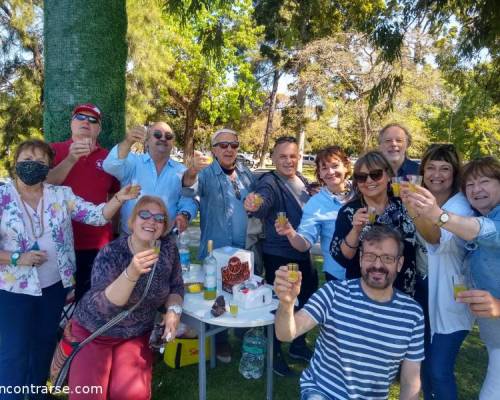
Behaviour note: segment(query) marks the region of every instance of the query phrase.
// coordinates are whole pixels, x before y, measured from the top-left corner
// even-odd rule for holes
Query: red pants
[[[152,362],[153,356],[149,346],[149,334],[138,337],[125,339],[103,336],[98,337],[84,347],[75,357],[71,365],[69,376],[69,385],[72,392],[69,396],[69,400],[149,400],[151,396]],[[72,325],[72,333],[79,342],[91,334],[91,333],[73,320]],[[99,386],[103,389],[100,393],[90,392],[90,386]]]

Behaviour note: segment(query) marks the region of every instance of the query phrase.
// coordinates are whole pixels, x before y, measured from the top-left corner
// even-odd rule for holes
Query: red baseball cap
[[[99,120],[100,123],[101,117],[101,112],[99,108],[95,105],[91,103],[85,103],[83,104],[77,105],[74,109],[72,115],[73,116],[78,113],[85,112],[89,113]]]

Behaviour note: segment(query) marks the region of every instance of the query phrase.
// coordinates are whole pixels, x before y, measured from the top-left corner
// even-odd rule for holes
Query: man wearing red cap
[[[73,110],[71,124],[71,138],[65,141],[51,144],[56,154],[54,161],[54,166],[47,179],[49,183],[68,186],[72,188],[73,192],[84,199],[95,204],[99,204],[106,201],[111,194],[119,190],[119,184],[113,177],[105,172],[102,168],[103,160],[108,156],[108,150],[100,147],[97,141],[98,136],[101,131],[101,111],[96,105],[89,103],[77,105]],[[73,222],[74,239],[77,271],[76,276],[75,298],[77,302],[90,287],[90,276],[92,264],[99,249],[112,240],[113,235],[111,223],[101,227],[96,227]]]

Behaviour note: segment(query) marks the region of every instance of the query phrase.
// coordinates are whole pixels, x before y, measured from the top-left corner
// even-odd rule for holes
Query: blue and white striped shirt
[[[321,327],[314,354],[310,364],[303,372],[300,383],[302,389],[314,389],[335,400],[366,399],[387,399],[390,385],[394,379],[403,360],[408,360],[418,362],[424,359],[424,318],[421,308],[412,298],[395,289],[391,300],[383,303],[372,300],[362,290],[359,279],[340,282],[328,282],[309,299],[304,309]]]

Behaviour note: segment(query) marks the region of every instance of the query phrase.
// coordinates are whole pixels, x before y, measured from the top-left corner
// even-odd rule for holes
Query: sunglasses
[[[139,210],[138,215],[141,219],[146,220],[153,218],[155,222],[161,223],[165,223],[167,219],[166,215],[162,213],[158,213],[154,214],[152,213],[148,210]]]
[[[372,181],[378,181],[382,179],[384,175],[384,170],[382,169],[375,169],[377,170],[373,170],[368,173],[355,173],[353,176],[356,181],[361,183],[365,183],[366,182],[368,177],[370,177]]]
[[[238,149],[239,145],[239,142],[235,141],[231,142],[222,141],[224,142],[220,142],[213,144],[213,147],[219,146],[221,149],[226,149],[230,146],[233,149]]]
[[[96,124],[99,122],[97,118],[87,115],[78,113],[73,116],[73,119],[75,119],[79,121],[83,121],[87,120],[88,122],[92,124]]]
[[[169,141],[173,139],[174,137],[174,135],[172,133],[168,132],[163,132],[158,130],[154,130],[152,134],[154,138],[159,140],[160,139],[164,136],[165,138],[165,140]]]

